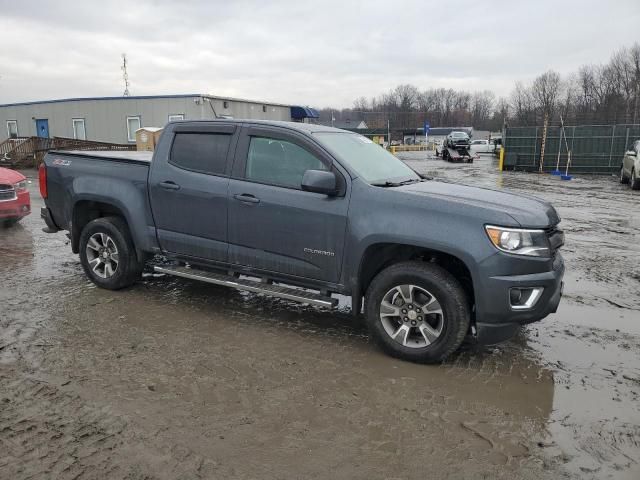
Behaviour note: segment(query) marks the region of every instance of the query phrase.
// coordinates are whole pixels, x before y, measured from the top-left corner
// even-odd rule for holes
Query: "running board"
[[[165,267],[155,266],[154,271],[180,277],[234,288],[251,292],[264,294],[294,301],[319,306],[333,308],[337,305],[338,301],[337,299],[298,289],[273,285],[271,284],[220,274],[182,266],[170,267]]]

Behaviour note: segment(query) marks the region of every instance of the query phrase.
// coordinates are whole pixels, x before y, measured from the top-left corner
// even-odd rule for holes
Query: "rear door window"
[[[174,139],[169,162],[175,166],[186,170],[215,175],[224,175],[227,162],[227,157],[232,135],[219,133],[176,133]]]
[[[300,146],[284,140],[261,137],[251,137],[245,171],[245,178],[255,182],[300,189],[304,173],[308,170],[327,170],[325,164],[315,156]]]

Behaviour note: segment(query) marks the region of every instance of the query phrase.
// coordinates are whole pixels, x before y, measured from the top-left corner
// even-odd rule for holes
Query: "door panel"
[[[229,186],[230,197],[229,212],[229,262],[284,274],[334,282],[338,280],[342,259],[348,202],[345,197],[334,197],[281,187],[277,187],[232,179]],[[260,202],[250,203],[235,199],[234,195],[251,195]]]
[[[305,167],[330,169],[331,157],[322,158],[299,138],[287,138],[286,134],[279,135],[275,145],[265,146],[263,141],[271,133],[252,130],[256,135],[250,136],[245,132],[244,150],[239,147],[238,155],[244,155],[241,162],[248,173],[288,186],[271,185],[241,178],[231,179],[229,185],[229,259],[231,263],[274,272],[330,282],[337,282],[340,276],[347,220],[349,189],[345,188],[345,195],[331,197],[326,195],[303,191],[291,185],[299,184]],[[251,138],[264,144],[252,151]],[[297,152],[298,147],[303,148],[306,153]],[[270,169],[268,162],[275,162]]]
[[[165,157],[151,168],[149,184],[151,202],[159,244],[162,250],[176,254],[223,262],[228,261],[227,224],[228,192],[229,179],[228,175],[229,160],[232,154],[237,136],[233,133],[235,126],[232,130],[208,129],[200,125],[197,131],[176,131],[169,157],[169,163]]]
[[[227,261],[227,192],[229,179],[225,177],[218,177],[195,172],[185,171],[168,163],[163,170],[163,175],[153,174],[150,183],[150,192],[159,243],[162,249],[168,252],[220,261]],[[170,178],[179,189],[167,188],[159,185]]]

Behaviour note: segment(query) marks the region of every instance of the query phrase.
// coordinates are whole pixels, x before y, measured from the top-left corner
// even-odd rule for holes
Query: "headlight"
[[[541,230],[507,228],[492,226],[486,226],[486,231],[491,241],[495,247],[502,251],[513,254],[530,256],[547,257],[550,253],[549,243],[545,231]]]
[[[25,180],[23,181],[21,181],[15,184],[14,187],[16,191],[23,191],[27,189],[27,181]]]

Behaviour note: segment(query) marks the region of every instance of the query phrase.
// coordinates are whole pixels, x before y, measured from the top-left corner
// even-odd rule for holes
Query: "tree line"
[[[640,123],[640,42],[614,52],[608,63],[584,65],[577,71],[564,77],[552,70],[543,73],[529,83],[517,82],[509,97],[497,97],[489,90],[472,92],[441,88],[431,88],[424,90],[410,84],[400,85],[386,93],[370,98],[360,97],[355,100],[352,108],[338,109],[325,108],[320,110],[320,123],[341,123],[348,119],[354,124],[363,119],[369,128],[387,128],[388,123],[392,129],[410,129],[422,126],[426,120],[433,126],[471,126],[479,130],[500,130],[504,124],[514,126],[543,125],[545,118],[552,124],[558,124],[561,120],[570,125],[591,124]]]

